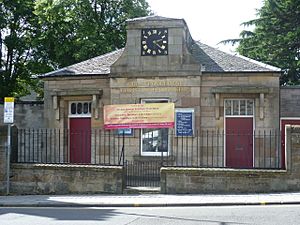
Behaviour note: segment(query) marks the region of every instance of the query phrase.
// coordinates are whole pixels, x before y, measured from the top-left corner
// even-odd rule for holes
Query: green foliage
[[[27,66],[30,61],[32,50],[31,39],[32,25],[34,22],[34,13],[33,15],[34,3],[32,0],[0,0],[0,100],[6,96],[15,96],[27,94],[27,84],[31,83],[30,78],[31,74]]]
[[[70,65],[83,60],[123,47],[125,44],[125,21],[130,18],[145,16],[151,14],[148,3],[144,0],[0,0],[0,99],[6,96],[12,96],[16,97],[28,94],[30,88],[39,91],[39,87],[38,83],[35,79],[31,79],[32,75],[45,73],[51,70]]]
[[[39,27],[37,34],[38,38],[36,44],[39,50],[39,54],[50,62],[52,67],[62,67],[123,47],[125,44],[125,21],[129,18],[144,16],[149,15],[148,3],[144,0],[55,0],[37,0],[35,12],[38,17]]]
[[[243,25],[255,25],[255,28],[253,32],[245,31],[242,32],[240,42],[237,50],[240,54],[248,57],[283,69],[283,73],[280,80],[281,85],[300,84],[300,64],[299,60],[300,56],[300,0],[266,0],[263,7],[258,12],[259,18],[245,23]]]

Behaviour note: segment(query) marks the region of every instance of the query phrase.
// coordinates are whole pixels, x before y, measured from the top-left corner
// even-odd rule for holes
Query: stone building
[[[187,141],[192,146],[197,136],[195,132],[205,130],[213,131],[220,130],[226,134],[220,136],[225,147],[218,148],[216,157],[220,159],[221,166],[240,168],[254,168],[258,162],[255,146],[260,142],[252,137],[239,137],[239,141],[248,147],[236,149],[230,147],[230,143],[234,141],[230,135],[237,131],[244,135],[260,130],[275,130],[280,128],[279,104],[280,100],[279,78],[281,70],[272,66],[261,63],[241,56],[228,54],[192,39],[186,23],[183,19],[174,19],[155,16],[148,17],[132,19],[127,22],[127,39],[125,48],[111,52],[49,73],[43,75],[45,98],[44,96],[45,117],[47,127],[75,130],[79,128],[85,130],[102,129],[104,124],[103,117],[103,106],[114,104],[161,103],[175,102],[175,112],[187,112],[192,114],[191,125],[193,132]],[[174,144],[176,140],[176,135],[170,135],[175,129],[159,128],[129,130],[133,133],[133,138],[126,143],[126,158],[137,160],[155,160],[157,156],[161,156],[161,151],[166,152],[169,156],[174,155]],[[98,153],[90,147],[92,140],[84,140],[89,142],[85,151],[90,151],[87,158],[100,157],[102,153]],[[273,147],[269,157],[272,162],[272,156],[279,154]],[[163,150],[159,151],[159,142],[163,146]],[[191,161],[195,157],[191,154]],[[216,137],[213,142],[218,142]]]
[[[281,167],[285,169],[287,165],[284,164],[286,160],[285,161],[286,149],[286,130],[288,125],[300,125],[300,90],[299,86],[289,86],[285,87],[281,87],[280,90],[280,119],[281,141],[281,153],[282,163],[283,163]]]

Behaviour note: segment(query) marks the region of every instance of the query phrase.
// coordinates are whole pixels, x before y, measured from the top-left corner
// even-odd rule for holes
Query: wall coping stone
[[[81,165],[57,164],[27,164],[17,163],[13,163],[12,166],[14,168],[27,168],[31,167],[38,168],[47,168],[56,169],[58,170],[64,168],[77,170],[75,169],[81,169],[83,168],[88,169],[107,170],[109,169],[114,170],[118,169],[122,170],[124,168],[121,166],[111,166],[93,165]]]
[[[208,172],[214,172],[218,173],[219,172],[234,173],[239,174],[237,173],[246,174],[252,173],[253,174],[272,173],[282,174],[286,174],[289,172],[286,170],[282,170],[262,169],[245,169],[217,168],[185,168],[167,167],[162,167],[161,170],[161,172],[171,172],[173,171],[177,173],[184,173],[189,172],[187,173]]]

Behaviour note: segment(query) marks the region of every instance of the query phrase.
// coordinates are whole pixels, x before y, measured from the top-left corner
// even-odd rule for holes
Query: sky
[[[200,41],[203,43],[227,52],[234,53],[236,46],[217,44],[222,40],[239,38],[239,34],[244,28],[241,23],[257,18],[256,14],[258,9],[262,7],[263,3],[263,0],[147,0],[152,10],[158,16],[174,18],[181,18],[185,20],[189,28],[189,30],[194,40]]]

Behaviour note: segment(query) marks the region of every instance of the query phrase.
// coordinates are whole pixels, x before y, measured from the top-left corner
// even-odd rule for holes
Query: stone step
[[[160,194],[160,187],[126,187],[123,192],[123,194]]]

